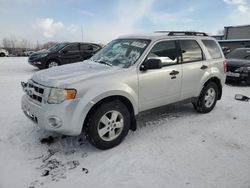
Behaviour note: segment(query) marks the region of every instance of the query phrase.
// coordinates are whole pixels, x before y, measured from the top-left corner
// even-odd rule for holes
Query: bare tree
[[[4,48],[11,48],[11,44],[10,39],[6,38],[3,38],[2,40],[2,44]]]
[[[44,43],[42,46],[43,49],[47,49],[55,45],[56,44],[58,43],[54,42],[46,42],[48,43]]]
[[[10,38],[10,40],[11,48],[14,49],[18,46],[17,45],[18,42],[15,36],[13,34]]]

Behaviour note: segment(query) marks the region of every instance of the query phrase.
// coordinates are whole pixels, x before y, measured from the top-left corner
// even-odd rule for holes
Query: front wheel
[[[195,110],[200,113],[207,113],[211,111],[215,106],[217,102],[218,98],[218,87],[215,82],[210,82],[203,88],[197,101],[192,103],[194,107]]]
[[[116,101],[111,101],[105,102],[101,104],[91,113],[86,126],[85,129],[86,136],[89,141],[96,147],[103,150],[112,148],[120,144],[125,137],[128,133],[130,126],[130,114],[128,108],[123,103],[118,100],[114,100]]]
[[[51,68],[57,66],[59,66],[59,62],[55,60],[50,60],[49,62],[48,60],[47,67],[47,68]]]

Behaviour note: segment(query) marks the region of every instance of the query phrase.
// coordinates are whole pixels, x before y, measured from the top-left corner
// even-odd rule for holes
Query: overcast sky
[[[24,38],[29,39],[34,42],[38,40],[39,42],[56,41],[81,41],[81,24],[83,27],[83,36],[85,41],[100,42],[107,42],[120,35],[131,33],[151,32],[157,30],[192,30],[203,31],[214,34],[225,27],[223,26],[235,25],[250,24],[250,0],[188,0],[95,0],[0,0],[0,41],[5,37],[15,36],[17,38]]]

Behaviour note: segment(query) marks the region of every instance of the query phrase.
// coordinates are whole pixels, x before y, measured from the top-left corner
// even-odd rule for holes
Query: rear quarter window
[[[207,49],[212,59],[218,59],[222,58],[222,55],[219,47],[215,41],[213,40],[202,40],[203,43]]]

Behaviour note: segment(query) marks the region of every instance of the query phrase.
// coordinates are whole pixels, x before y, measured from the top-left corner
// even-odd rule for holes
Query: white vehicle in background
[[[4,49],[0,49],[0,57],[4,57],[9,56],[9,55],[8,51]]]

